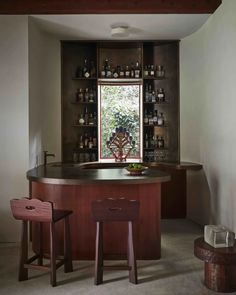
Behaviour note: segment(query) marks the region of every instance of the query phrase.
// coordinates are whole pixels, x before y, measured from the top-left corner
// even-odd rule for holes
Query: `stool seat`
[[[133,240],[133,222],[138,219],[140,202],[136,200],[130,200],[123,198],[108,198],[92,202],[92,212],[93,218],[96,223],[96,246],[95,269],[95,285],[101,284],[103,281],[103,270],[106,269],[110,270],[115,269],[124,269],[129,271],[129,281],[135,284],[138,284],[137,275],[136,254]],[[104,257],[103,248],[103,222],[128,222],[127,255],[127,266],[105,266],[103,262]]]
[[[21,199],[13,199],[10,201],[12,213],[15,219],[22,220],[22,231],[21,240],[20,259],[18,279],[19,281],[28,280],[28,268],[46,271],[50,271],[50,280],[52,286],[56,286],[56,269],[64,264],[64,271],[69,272],[73,271],[71,249],[71,242],[69,222],[69,217],[73,212],[69,210],[61,210],[53,208],[53,203],[49,202],[43,202],[37,199],[31,199],[25,198]],[[28,257],[28,222],[37,222],[39,225],[39,253],[29,258]],[[61,220],[64,220],[64,258],[57,259],[55,246],[56,242],[55,224]],[[43,265],[43,223],[49,223],[50,227],[50,266]],[[36,260],[37,258],[39,263],[35,264],[31,263]],[[59,263],[55,261],[59,259]]]

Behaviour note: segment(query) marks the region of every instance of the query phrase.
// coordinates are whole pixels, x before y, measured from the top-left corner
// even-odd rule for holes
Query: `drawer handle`
[[[26,206],[25,208],[28,210],[34,210],[36,208],[33,206]]]
[[[123,209],[119,207],[111,207],[113,208],[108,208],[109,211],[121,211]]]

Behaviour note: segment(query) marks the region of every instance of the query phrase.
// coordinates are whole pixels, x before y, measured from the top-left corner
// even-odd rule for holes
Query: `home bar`
[[[0,225],[0,242],[16,243],[9,245],[0,244],[0,254],[3,259],[3,271],[0,277],[0,288],[3,293],[27,295],[27,287],[34,294],[36,283],[40,293],[48,293],[47,286],[57,287],[58,294],[117,294],[127,293],[148,294],[201,294],[217,292],[235,292],[236,261],[234,188],[235,100],[235,19],[235,0],[182,0],[112,1],[104,0],[50,1],[22,0],[20,4],[13,0],[0,4],[0,28],[1,88],[0,126],[2,155],[0,169],[1,220]],[[35,276],[29,269],[49,272],[49,276]],[[101,288],[92,287],[104,283]]]

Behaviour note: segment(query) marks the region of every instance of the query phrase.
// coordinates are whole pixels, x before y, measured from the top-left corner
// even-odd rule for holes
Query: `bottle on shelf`
[[[83,116],[83,112],[82,114],[81,112],[80,117],[78,121],[79,125],[84,125],[85,123],[84,117]]]
[[[84,61],[83,72],[83,77],[88,78],[90,77],[90,73],[87,59],[85,57]]]
[[[157,125],[159,126],[163,126],[164,124],[164,117],[162,111],[158,117],[157,121]]]
[[[120,70],[119,75],[120,78],[124,78],[125,76],[125,74],[123,66],[120,66]]]
[[[88,148],[91,149],[93,148],[93,141],[91,136],[90,135],[88,142]]]
[[[88,146],[89,138],[87,133],[85,133],[84,138],[84,147],[87,148],[88,148]]]
[[[148,101],[151,102],[152,102],[152,86],[153,85],[149,84],[148,95]]]
[[[91,113],[89,114],[88,125],[94,125],[94,121],[93,114]]]
[[[165,71],[162,65],[158,65],[157,67],[156,65],[155,76],[158,78],[164,78],[165,74]]]
[[[92,139],[93,143],[93,147],[97,147],[97,139],[96,132],[94,132],[93,135]]]
[[[135,72],[134,65],[135,64],[131,63],[130,76],[132,78],[136,77],[135,76]]]
[[[82,88],[80,88],[77,92],[76,97],[77,95],[77,102],[83,102],[84,98],[84,96]]]
[[[145,147],[146,149],[149,148],[149,140],[148,135],[149,134],[145,133]]]
[[[97,123],[97,113],[95,111],[93,114],[93,120],[95,126]]]
[[[157,148],[164,148],[165,144],[164,143],[164,139],[161,135],[160,138],[158,135],[157,142]]]
[[[147,110],[148,109],[145,109],[144,114],[144,125],[148,125],[149,121]]]
[[[130,78],[130,70],[128,65],[127,64],[125,71],[125,78]]]
[[[119,70],[117,66],[115,70],[114,68],[113,76],[114,78],[118,78],[119,76]]]
[[[149,76],[152,77],[154,77],[155,76],[154,65],[151,65],[150,68]]]
[[[94,102],[94,92],[92,88],[89,90],[89,100],[87,101],[91,102]]]
[[[84,100],[85,102],[89,102],[89,90],[87,87],[85,90],[84,96]]]
[[[153,123],[153,125],[157,125],[158,121],[158,111],[156,110],[154,110]]]
[[[79,148],[83,149],[84,148],[84,144],[83,135],[80,136],[79,144]]]
[[[154,89],[151,93],[151,102],[156,102],[156,95]]]
[[[144,74],[143,72],[144,76],[144,77],[148,77],[149,75],[148,67],[146,64],[144,67]]]
[[[149,88],[148,84],[145,84],[145,102],[149,102]]]
[[[153,113],[151,110],[149,113],[149,120],[148,124],[151,125],[153,125]]]
[[[104,64],[102,67],[101,74],[101,78],[105,78],[106,76],[106,72]]]
[[[140,78],[141,76],[141,70],[140,66],[139,61],[136,61],[134,72],[134,77],[136,78]]]
[[[85,107],[84,118],[84,124],[87,125],[88,125],[89,118],[88,111],[87,107]]]
[[[165,102],[165,93],[163,88],[160,88],[157,93],[157,101],[160,103]]]
[[[112,73],[110,64],[108,64],[106,72],[106,78],[112,78]]]

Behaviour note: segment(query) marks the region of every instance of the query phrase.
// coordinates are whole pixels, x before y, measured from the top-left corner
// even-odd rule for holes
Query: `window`
[[[142,120],[142,87],[141,83],[119,83],[115,82],[113,83],[99,82],[98,90],[99,98],[99,160],[104,161],[115,160],[111,152],[107,147],[107,142],[110,138],[117,127],[124,127],[131,134],[133,139],[135,142],[135,146],[127,159],[133,161],[142,159]]]

